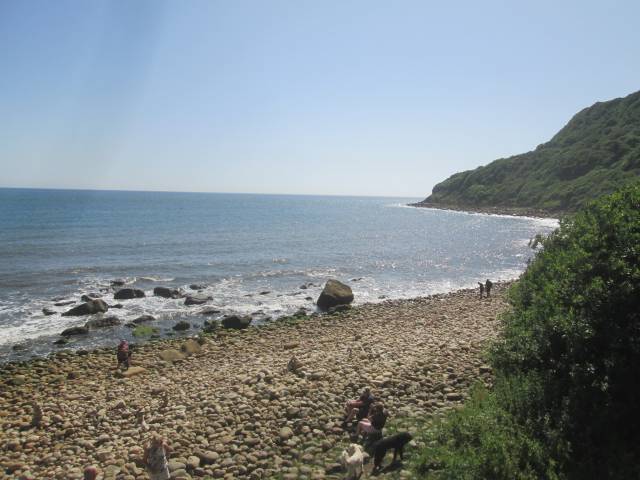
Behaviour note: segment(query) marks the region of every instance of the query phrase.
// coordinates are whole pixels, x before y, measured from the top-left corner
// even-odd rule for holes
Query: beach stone
[[[212,451],[199,451],[199,450],[194,453],[200,460],[204,465],[215,464],[220,458],[220,454],[216,452]]]
[[[78,326],[74,327],[71,327],[66,329],[62,331],[60,335],[65,337],[67,336],[84,335],[89,333],[89,331],[87,327],[83,326]]]
[[[159,286],[154,288],[153,293],[155,296],[159,296],[165,298],[170,298],[174,299],[181,298],[182,294],[180,290],[171,288]]]
[[[202,290],[206,288],[208,286],[204,284],[192,284],[188,287],[192,290]]]
[[[190,355],[198,353],[201,351],[201,347],[199,343],[193,339],[189,339],[181,346],[181,350],[188,355]]]
[[[339,305],[344,305],[352,303],[354,299],[353,293],[350,287],[334,279],[331,279],[326,282],[325,286],[316,303],[319,308],[325,311],[332,307]]]
[[[122,374],[123,377],[128,378],[138,375],[142,374],[142,373],[146,372],[146,369],[142,367],[138,366],[133,366],[135,367],[130,367],[125,371]]]
[[[252,316],[244,316],[232,315],[226,317],[222,319],[222,327],[230,329],[244,329],[249,327],[252,322]]]
[[[178,322],[171,328],[175,331],[182,331],[187,330],[191,328],[191,324],[186,321],[182,320]]]
[[[201,305],[206,303],[210,300],[212,300],[212,297],[205,295],[196,294],[194,295],[188,295],[186,296],[184,304],[188,306],[195,305]]]
[[[114,295],[114,299],[119,300],[124,300],[128,299],[141,298],[145,297],[145,294],[143,290],[132,288],[124,288],[117,291]]]
[[[109,307],[102,299],[93,299],[75,307],[62,314],[62,316],[81,316],[99,313],[106,313]]]
[[[89,320],[85,323],[85,327],[89,329],[102,328],[117,326],[122,323],[118,317],[114,316],[107,316],[109,317],[98,318]]]
[[[167,349],[159,352],[159,357],[163,360],[169,362],[173,362],[183,360],[185,357],[185,355],[179,351],[175,349]]]
[[[200,315],[204,315],[206,316],[211,315],[215,315],[221,313],[221,311],[212,307],[207,307],[198,312]]]
[[[45,307],[42,309],[42,313],[47,316],[53,315],[57,313],[56,311],[51,309],[47,307]]]

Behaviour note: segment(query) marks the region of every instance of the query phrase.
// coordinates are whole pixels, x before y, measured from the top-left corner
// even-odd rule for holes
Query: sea
[[[419,198],[354,197],[27,189],[0,189],[0,363],[47,355],[61,348],[81,349],[112,345],[122,338],[139,343],[126,323],[146,313],[157,318],[151,324],[163,338],[177,334],[171,328],[180,320],[187,320],[194,327],[185,334],[193,334],[206,319],[232,314],[252,314],[255,323],[267,322],[305,309],[310,314],[326,280],[334,277],[352,287],[356,304],[422,296],[477,286],[477,281],[517,279],[534,253],[528,243],[536,234],[548,234],[559,225],[557,220],[482,214],[408,207]],[[88,318],[60,316],[88,293],[100,293],[109,305],[121,304],[122,308],[111,308],[107,315],[116,315],[124,325],[99,330],[73,339],[62,347],[53,344],[63,329],[84,324]],[[194,283],[212,298],[206,306],[220,312],[211,318],[198,314],[202,307],[185,305],[183,299],[167,299],[152,295],[155,286],[176,287],[190,293]],[[115,301],[111,281],[123,280],[127,287],[143,289],[145,298]],[[57,313],[43,315],[45,306]]]

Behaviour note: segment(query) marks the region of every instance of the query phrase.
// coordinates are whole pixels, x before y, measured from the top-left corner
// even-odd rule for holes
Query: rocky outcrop
[[[230,315],[222,319],[222,327],[230,329],[246,329],[251,325],[252,321],[252,317],[247,315],[247,316]]]
[[[350,287],[336,280],[331,279],[326,282],[325,286],[316,303],[321,310],[326,311],[330,308],[339,305],[347,305],[353,302],[354,296]]]
[[[117,291],[114,295],[114,299],[119,300],[124,300],[128,299],[141,298],[145,297],[145,294],[143,290],[132,288],[124,288]]]
[[[154,288],[153,292],[155,296],[159,296],[165,298],[177,299],[183,297],[182,292],[178,289],[160,286]]]
[[[62,316],[81,316],[107,312],[109,307],[103,300],[99,299],[93,299],[75,307],[62,314]]]

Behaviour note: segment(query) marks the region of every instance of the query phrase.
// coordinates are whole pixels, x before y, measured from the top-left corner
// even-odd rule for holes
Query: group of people
[[[483,297],[483,293],[486,292],[486,298],[490,297],[490,294],[493,284],[489,279],[486,279],[486,282],[483,284],[482,282],[478,282],[479,288],[479,297],[481,298]]]
[[[358,421],[355,431],[355,436],[357,440],[361,435],[366,436],[374,434],[381,436],[388,414],[382,402],[376,400],[369,388],[365,388],[358,399],[348,400],[345,406],[345,417],[343,423],[343,427],[347,427],[353,422],[354,416]]]

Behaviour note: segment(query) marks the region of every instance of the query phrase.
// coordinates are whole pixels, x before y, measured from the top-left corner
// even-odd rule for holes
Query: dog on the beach
[[[366,457],[368,456],[360,445],[356,444],[350,444],[342,453],[341,458],[341,462],[347,473],[347,480],[358,480],[362,476],[363,470],[363,463]]]
[[[412,440],[412,435],[407,432],[401,432],[391,436],[383,438],[374,444],[373,449],[374,464],[373,473],[380,469],[383,460],[388,450],[394,449],[393,462],[395,462],[399,453],[401,461],[403,458],[403,450],[406,444]]]

